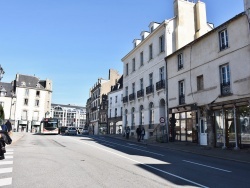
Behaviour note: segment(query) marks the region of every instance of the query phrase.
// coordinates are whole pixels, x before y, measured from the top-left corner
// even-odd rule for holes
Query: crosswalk
[[[13,158],[14,150],[10,148],[6,147],[5,159],[4,160],[0,160],[0,187],[10,185],[12,185],[12,174],[11,174],[13,170]]]

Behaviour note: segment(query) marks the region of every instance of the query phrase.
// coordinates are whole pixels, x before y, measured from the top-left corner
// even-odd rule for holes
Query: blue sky
[[[173,0],[0,0],[0,63],[5,72],[2,82],[10,82],[15,79],[17,73],[28,75],[34,75],[38,77],[42,80],[47,78],[53,80],[53,93],[52,102],[62,104],[72,104],[85,106],[86,101],[89,97],[89,90],[97,81],[99,77],[108,79],[108,71],[110,68],[118,70],[122,74],[122,64],[121,60],[132,48],[132,41],[136,38],[140,38],[140,31],[148,30],[148,26],[151,21],[161,22],[165,19],[169,19],[173,17]],[[245,10],[243,0],[202,0],[206,3],[207,11],[207,21],[217,26]]]

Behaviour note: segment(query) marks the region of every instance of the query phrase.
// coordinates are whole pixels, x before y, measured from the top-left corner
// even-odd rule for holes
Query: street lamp
[[[2,78],[4,73],[5,73],[2,67],[1,66],[0,64],[0,82]]]

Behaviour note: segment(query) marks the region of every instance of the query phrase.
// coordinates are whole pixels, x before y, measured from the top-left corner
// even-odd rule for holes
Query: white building
[[[145,138],[153,136],[160,127],[160,118],[166,122],[167,116],[167,108],[166,97],[167,93],[166,86],[166,68],[164,58],[168,55],[212,29],[212,25],[207,23],[205,4],[199,1],[197,3],[181,0],[174,0],[174,17],[171,19],[165,20],[161,23],[151,22],[149,26],[149,32],[145,31],[141,32],[141,39],[134,39],[134,47],[126,56],[122,58],[123,66],[123,104],[123,126],[131,126],[131,135],[135,134],[136,127],[140,126],[144,126],[146,133]],[[166,125],[162,127],[166,129]]]
[[[123,102],[123,76],[121,76],[121,77],[117,82],[115,85],[111,86],[111,90],[108,94],[108,109],[107,113],[108,115],[108,133],[111,134],[121,134],[123,130],[122,129],[122,120]]]
[[[40,121],[45,117],[45,112],[50,112],[50,108],[52,92],[52,83],[49,79],[44,80],[40,80],[40,79],[34,76],[23,75],[21,74],[16,74],[15,80],[10,84],[12,88],[11,92],[9,99],[11,101],[8,105],[4,105],[10,112],[5,114],[10,118],[11,121],[14,126],[13,128],[17,129],[17,131],[21,130],[26,131],[32,131],[33,128],[40,125]]]
[[[70,126],[79,127],[84,127],[86,123],[86,108],[82,106],[73,105],[67,104],[69,105],[58,104],[52,103],[51,106],[50,116],[59,120],[59,127],[66,127]]]
[[[250,82],[250,34],[249,14],[250,0],[245,0],[245,12],[241,13],[199,38],[195,40],[166,57],[168,78],[168,96],[169,112],[171,117],[176,120],[176,124],[171,126],[171,135],[175,140],[184,141],[197,141],[202,145],[230,147],[245,147],[250,145]]]

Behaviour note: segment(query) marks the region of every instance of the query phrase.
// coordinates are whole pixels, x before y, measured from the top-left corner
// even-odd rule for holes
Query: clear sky
[[[97,81],[99,77],[108,79],[108,71],[110,68],[118,70],[121,75],[123,71],[121,59],[133,48],[132,41],[136,38],[140,38],[141,31],[148,31],[148,26],[151,21],[161,22],[166,19],[173,18],[173,0],[0,0],[0,63],[5,72],[2,82],[10,82],[15,79],[17,73],[28,75],[34,75],[43,80],[47,78],[53,81],[53,92],[52,103],[67,104],[72,104],[85,106],[86,102],[89,97],[89,90]],[[202,0],[206,3],[207,11],[207,21],[217,26],[245,10],[243,0]]]

